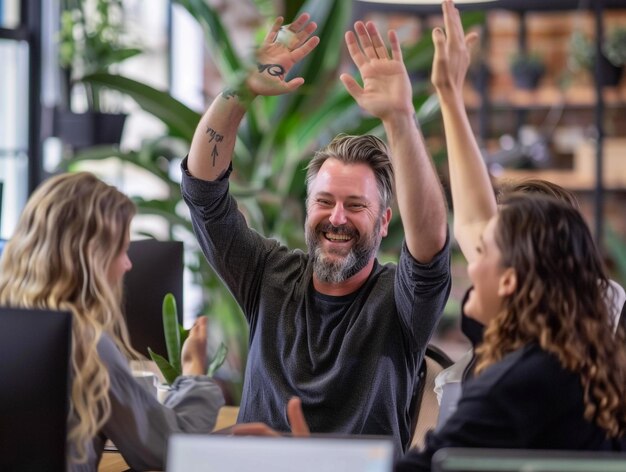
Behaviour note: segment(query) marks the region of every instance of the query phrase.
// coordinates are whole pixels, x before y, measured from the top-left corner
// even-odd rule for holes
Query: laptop
[[[177,434],[170,438],[167,457],[167,472],[207,472],[218,471],[241,472],[247,471],[262,472],[342,472],[392,472],[394,457],[393,443],[388,439],[378,437],[370,438],[362,436],[338,437],[319,435],[308,438],[277,437],[241,437],[217,435],[185,435]]]
[[[19,471],[23,472],[48,470],[61,471],[66,469],[66,427],[69,404],[70,361],[71,343],[71,315],[67,312],[27,309],[0,308],[0,377],[2,384],[0,391],[0,471]]]
[[[434,454],[432,460],[432,472],[439,472],[626,472],[626,453],[597,452],[589,451],[565,451],[541,450],[456,448],[443,448]]]

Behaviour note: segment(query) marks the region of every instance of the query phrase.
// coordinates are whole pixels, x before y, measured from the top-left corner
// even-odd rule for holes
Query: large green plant
[[[293,247],[304,247],[303,227],[305,186],[304,169],[314,150],[327,143],[337,133],[381,135],[383,131],[379,121],[364,115],[338,80],[343,38],[351,16],[350,3],[343,0],[308,0],[301,9],[309,12],[318,25],[319,45],[292,74],[304,77],[306,83],[295,93],[278,97],[258,97],[252,104],[240,129],[235,150],[235,171],[231,177],[231,190],[252,227]],[[97,87],[112,88],[131,97],[143,108],[167,125],[169,135],[148,141],[138,151],[123,151],[113,148],[96,148],[84,151],[74,157],[71,162],[114,157],[142,168],[164,181],[169,189],[169,197],[157,200],[136,199],[140,212],[160,215],[168,220],[174,231],[192,232],[190,221],[181,199],[177,181],[171,178],[170,163],[187,152],[200,115],[165,93],[128,78],[104,73],[96,73],[83,79]],[[206,314],[218,320],[229,348],[229,362],[239,373],[235,380],[240,379],[247,355],[247,323],[232,298],[199,251],[195,251],[187,261],[204,288]],[[219,69],[225,84],[237,81],[245,71],[250,59],[237,54],[217,12],[201,0],[175,0],[189,11],[204,29],[208,50]],[[428,34],[424,39],[403,52],[409,71],[428,69],[432,61],[432,42]],[[428,94],[426,84],[414,84],[414,100],[420,125],[427,126],[438,113],[437,100]],[[403,234],[400,222],[396,217],[392,222],[384,248],[392,254],[397,251]],[[466,16],[466,25],[483,20],[482,15]],[[263,2],[265,11],[270,11],[272,2]]]
[[[59,33],[59,62],[66,74],[68,101],[71,87],[74,83],[81,82],[84,76],[99,72],[108,72],[111,67],[142,52],[140,48],[130,46],[125,29],[122,0],[61,0],[61,27]],[[89,108],[95,111],[100,111],[101,107],[100,89],[89,83],[83,83]]]

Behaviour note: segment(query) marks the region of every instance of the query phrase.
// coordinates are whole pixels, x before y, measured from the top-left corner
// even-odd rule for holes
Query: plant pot
[[[157,385],[156,390],[156,395],[159,402],[163,404],[168,396],[171,390],[171,386],[165,383],[161,383]]]
[[[528,69],[513,74],[513,78],[515,86],[520,89],[525,90],[533,90],[537,88],[539,82],[543,75],[543,71]]]
[[[600,58],[601,86],[617,86],[620,82],[623,70],[623,66],[616,66],[612,63],[602,54]],[[594,69],[590,70],[595,80],[595,64]]]
[[[120,144],[124,126],[127,115],[97,112],[90,112],[78,114],[65,110],[60,110],[55,110],[54,135],[60,138],[64,143],[70,145],[73,149],[78,149],[97,145],[112,144]]]
[[[472,85],[473,89],[479,92],[484,88],[486,89],[490,83],[492,76],[492,72],[488,66],[485,62],[481,62],[469,68],[467,75],[470,84]]]

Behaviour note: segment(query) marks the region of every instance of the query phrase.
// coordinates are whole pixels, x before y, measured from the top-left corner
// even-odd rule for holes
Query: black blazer
[[[466,382],[456,411],[439,431],[427,434],[425,450],[419,452],[412,450],[396,464],[396,471],[429,471],[432,455],[439,449],[445,447],[457,447],[616,451],[626,450],[626,442],[622,440],[608,440],[603,429],[584,419],[583,389],[578,375],[562,368],[555,356],[543,350],[536,344],[530,344],[511,353],[476,377]]]

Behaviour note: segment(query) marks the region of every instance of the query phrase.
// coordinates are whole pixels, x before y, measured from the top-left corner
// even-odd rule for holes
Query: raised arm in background
[[[373,23],[356,22],[353,30],[346,33],[345,38],[349,52],[361,75],[363,82],[361,87],[350,74],[342,74],[340,79],[361,108],[382,120],[388,138],[395,175],[397,201],[403,224],[408,250],[415,259],[424,263],[428,262],[443,248],[446,238],[446,207],[442,189],[433,164],[426,149],[422,135],[416,124],[415,112],[412,101],[412,89],[395,31],[390,31],[388,36],[391,46],[391,58],[378,31]]]
[[[276,19],[271,29],[256,52],[257,68],[251,71],[241,88],[237,90],[227,90],[215,99],[200,121],[193,137],[188,160],[188,170],[194,177],[205,180],[216,180],[225,173],[231,163],[238,128],[246,110],[246,103],[259,95],[268,96],[285,94],[299,88],[305,81],[300,76],[286,82],[285,78],[294,65],[310,53],[319,44],[319,38],[311,35],[316,30],[316,24],[310,21],[310,16],[306,13],[301,15],[292,23],[282,27],[286,34],[286,40],[281,42],[278,38],[283,20],[282,16]]]
[[[435,28],[432,33],[435,50],[432,72],[432,81],[439,97],[444,125],[449,166],[454,217],[454,230],[455,236],[466,259],[470,262],[474,259],[481,234],[489,219],[497,213],[496,201],[488,173],[466,112],[462,94],[465,77],[470,61],[469,48],[478,41],[477,33],[464,34],[458,10],[450,0],[444,0],[442,5],[444,17],[445,33],[439,28]]]

